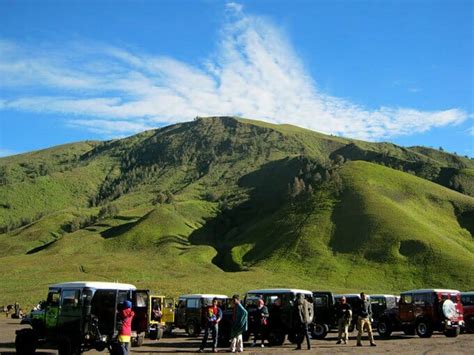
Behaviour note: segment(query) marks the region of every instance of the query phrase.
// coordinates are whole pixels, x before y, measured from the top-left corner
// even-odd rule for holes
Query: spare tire
[[[457,317],[457,311],[455,303],[448,299],[443,302],[442,309],[443,314],[447,319],[452,320]]]

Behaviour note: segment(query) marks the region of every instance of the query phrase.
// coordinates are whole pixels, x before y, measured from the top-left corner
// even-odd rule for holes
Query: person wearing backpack
[[[132,330],[131,329],[132,324],[132,320],[135,315],[132,309],[132,302],[126,299],[120,306],[118,315],[119,327],[118,341],[120,346],[120,355],[128,355],[130,346]]]
[[[295,325],[297,346],[296,350],[301,350],[302,343],[306,338],[307,345],[307,349],[310,350],[311,346],[308,328],[309,324],[311,324],[313,320],[314,311],[313,304],[306,300],[303,294],[299,293],[296,295],[295,313],[294,317],[295,321]]]

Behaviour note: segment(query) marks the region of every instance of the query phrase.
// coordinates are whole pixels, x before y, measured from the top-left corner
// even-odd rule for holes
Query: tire
[[[351,333],[353,332],[356,327],[355,323],[350,322],[352,323],[349,325],[348,332]]]
[[[296,344],[297,342],[298,333],[297,335],[296,332],[290,332],[287,337],[289,342],[293,344]]]
[[[392,326],[389,320],[385,319],[380,319],[382,320],[379,320],[377,327],[378,334],[383,338],[389,338],[392,332]]]
[[[201,330],[197,322],[193,321],[189,321],[186,326],[186,332],[187,332],[189,336],[196,337],[200,336]]]
[[[141,347],[143,345],[144,339],[144,334],[140,333],[142,334],[138,334],[134,341],[131,343],[133,347]]]
[[[324,339],[327,335],[329,331],[329,328],[327,324],[319,324],[317,323],[312,326],[311,333],[312,338],[317,339]]]
[[[268,335],[268,341],[271,347],[272,346],[280,346],[284,344],[285,340],[286,337],[284,333],[280,331],[270,331]]]
[[[465,320],[465,331],[469,333],[474,333],[474,316],[471,316]]]
[[[158,338],[158,329],[150,329],[149,333],[148,334],[148,338],[151,340],[157,340]]]
[[[15,346],[17,354],[24,355],[30,355],[35,353],[38,342],[38,338],[36,334],[32,329],[27,328],[19,331],[16,336],[15,341]]]
[[[452,329],[446,329],[444,332],[445,336],[448,337],[457,337],[460,333],[460,329],[458,328],[454,328]]]
[[[429,338],[431,337],[433,333],[433,329],[431,324],[430,322],[423,319],[419,321],[418,321],[416,325],[416,331],[417,335],[421,338]]]

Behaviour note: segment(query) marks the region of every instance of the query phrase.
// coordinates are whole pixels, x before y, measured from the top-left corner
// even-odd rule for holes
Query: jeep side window
[[[402,303],[405,304],[411,304],[412,302],[412,296],[411,294],[407,294],[402,296]]]
[[[48,294],[47,300],[47,304],[51,306],[59,306],[60,294],[58,290],[53,290],[55,291],[50,291]]]
[[[328,301],[328,297],[326,296],[318,296],[314,297],[314,304],[316,307],[320,307],[322,308],[327,307]]]
[[[76,308],[80,306],[81,293],[80,289],[68,289],[62,291],[62,300],[61,304],[63,308]]]
[[[200,308],[200,304],[199,299],[187,299],[187,308],[192,308],[197,309],[195,308]]]

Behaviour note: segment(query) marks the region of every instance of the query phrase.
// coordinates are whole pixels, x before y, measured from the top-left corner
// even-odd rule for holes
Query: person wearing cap
[[[248,321],[248,313],[246,309],[241,305],[239,295],[235,295],[232,297],[233,311],[232,323],[231,332],[231,352],[243,352],[243,332],[247,331]]]
[[[132,304],[129,300],[125,300],[121,305],[118,316],[119,324],[119,330],[118,341],[120,345],[121,350],[121,354],[125,355],[129,355],[129,349],[131,340],[131,336],[132,332],[131,330],[132,320],[135,314],[132,309]]]
[[[338,323],[338,338],[337,345],[342,343],[347,344],[348,338],[348,331],[349,325],[351,321],[352,315],[352,307],[348,304],[345,296],[342,296],[339,302],[336,307],[336,312]]]
[[[263,299],[259,299],[257,302],[257,308],[254,313],[254,338],[253,342],[252,347],[256,346],[258,337],[260,336],[261,342],[261,347],[264,348],[264,342],[267,331],[269,312],[267,307],[266,307]]]
[[[357,324],[358,328],[357,342],[357,346],[362,346],[361,340],[363,332],[366,328],[371,346],[376,346],[373,335],[371,323],[372,313],[371,303],[370,300],[364,292],[361,292],[360,295],[359,305],[358,309],[359,311]]]
[[[204,352],[207,343],[209,332],[211,332],[212,340],[212,352],[217,352],[218,338],[218,325],[222,318],[222,310],[218,306],[218,298],[213,298],[211,306],[207,307],[206,312],[206,325],[204,335],[199,352]]]

